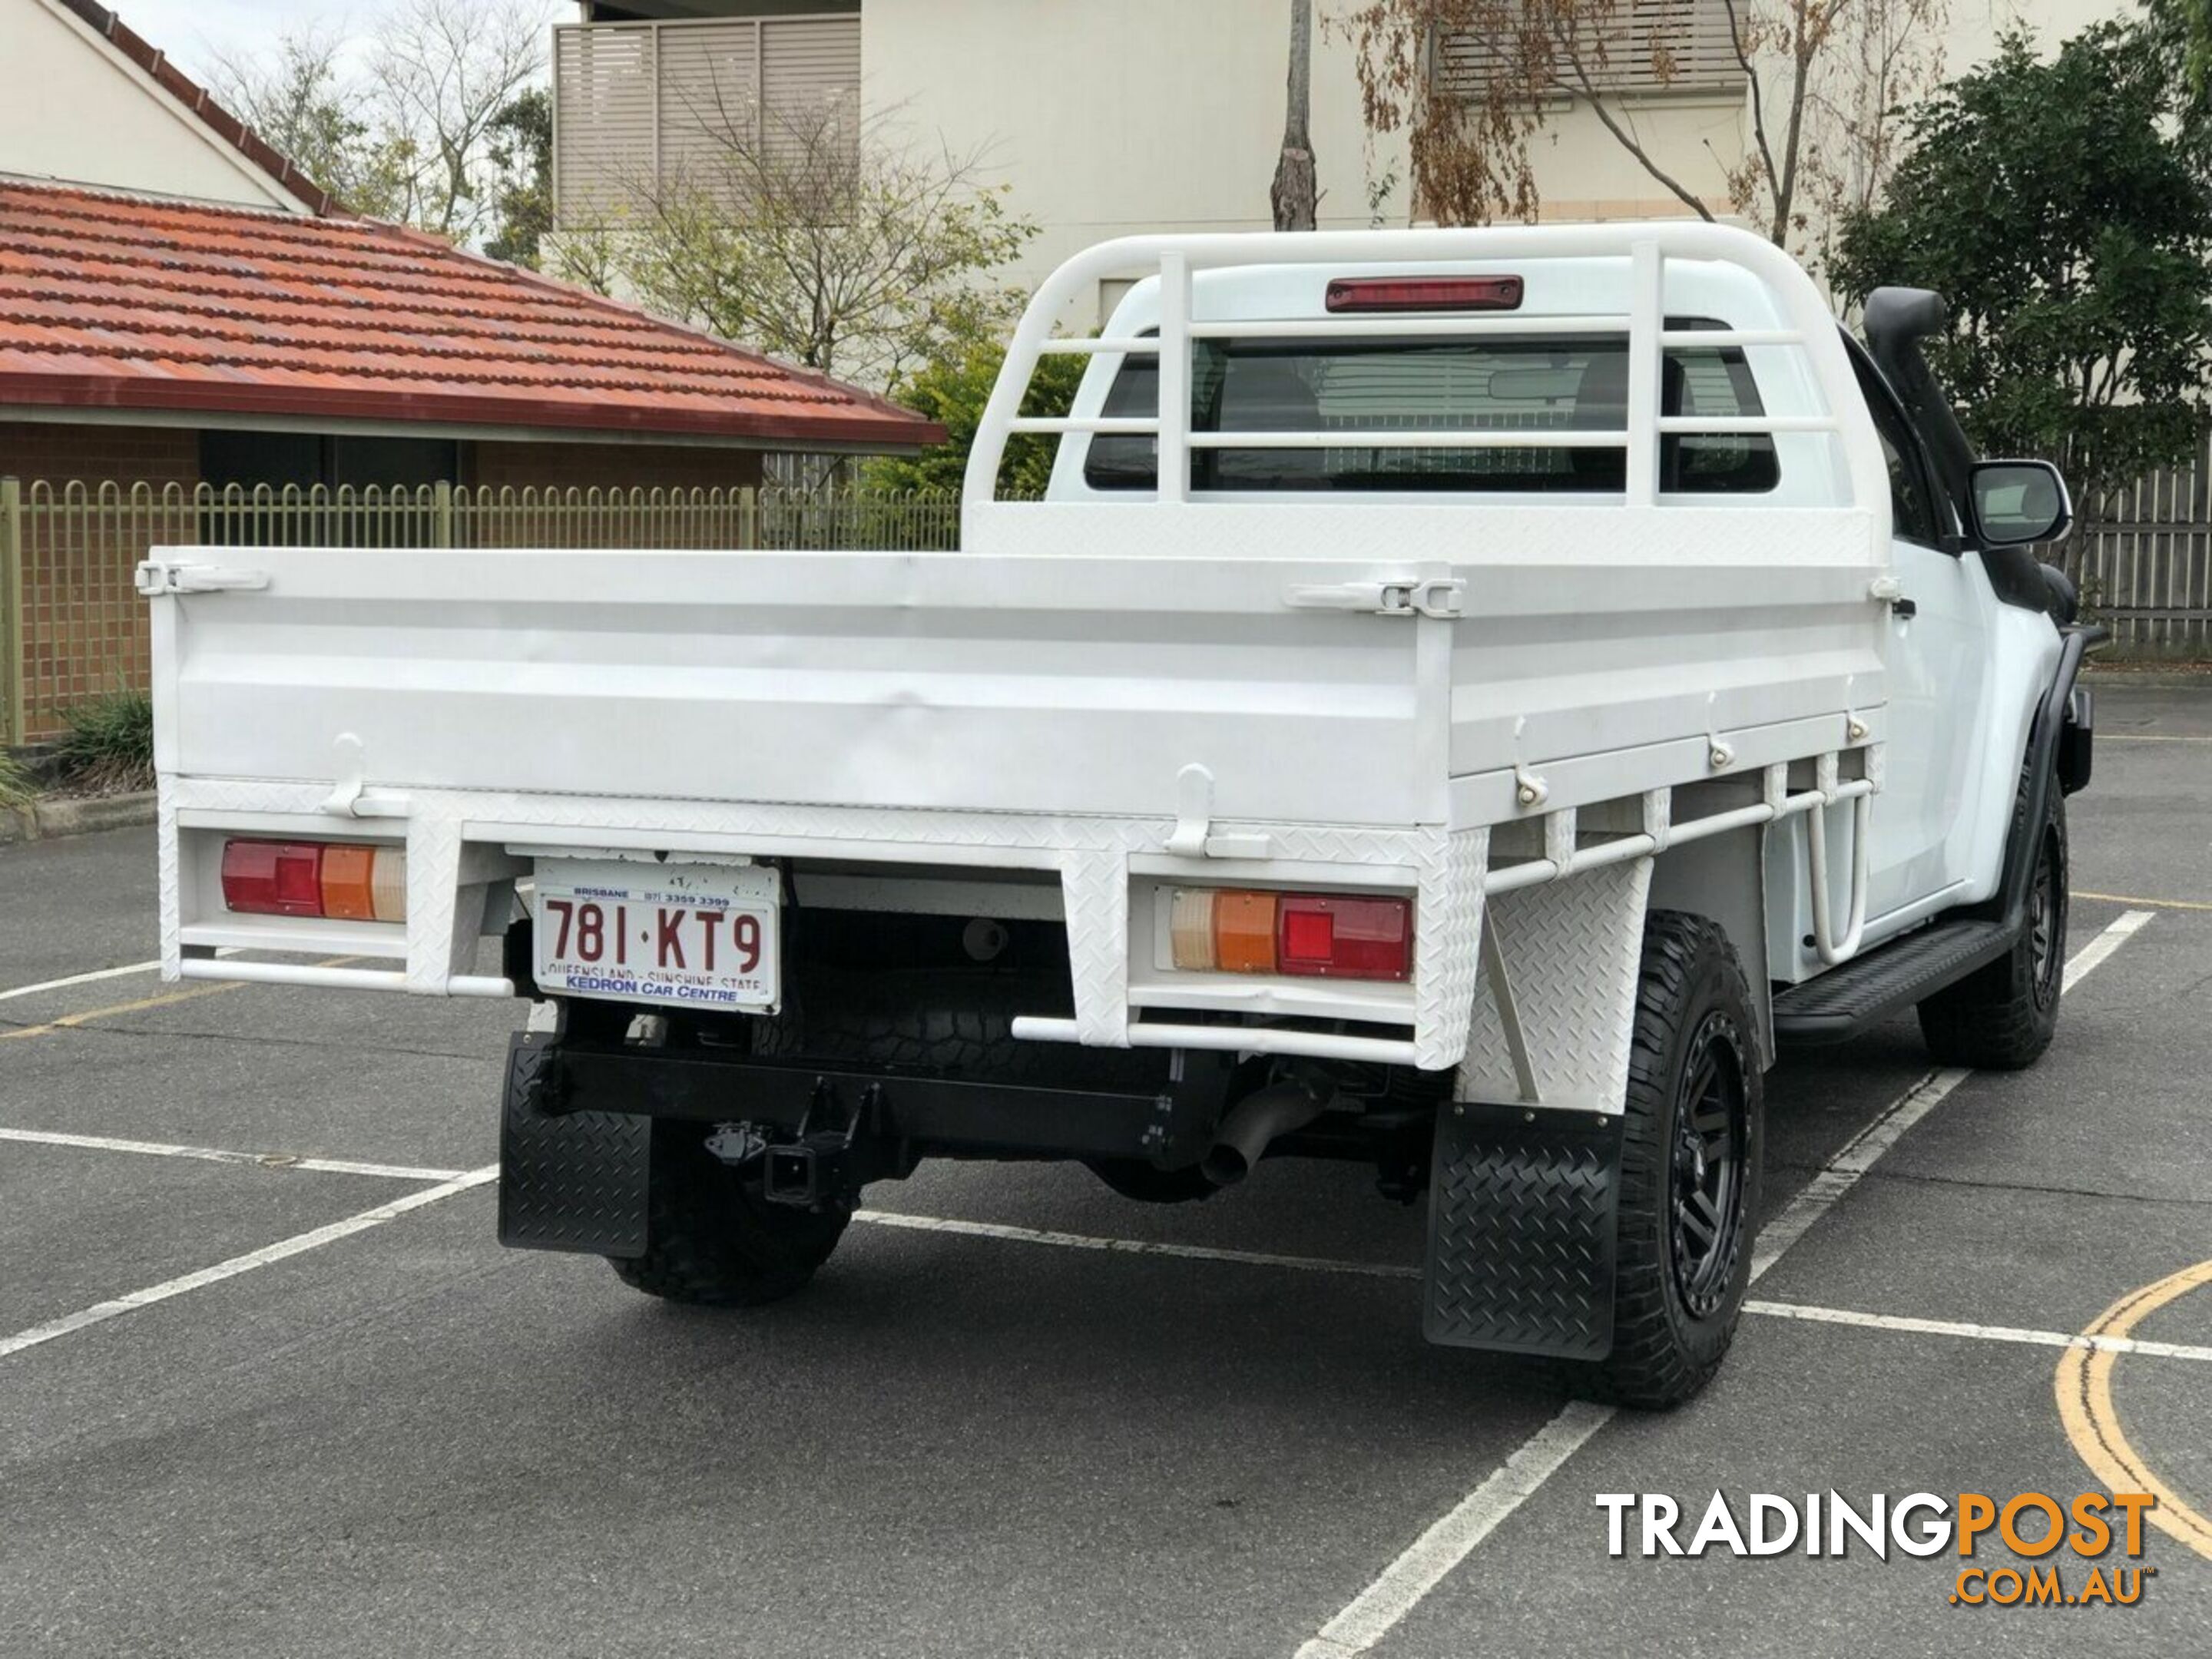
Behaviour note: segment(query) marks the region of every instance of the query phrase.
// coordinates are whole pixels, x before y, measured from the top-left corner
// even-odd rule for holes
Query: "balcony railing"
[[[842,143],[857,143],[860,63],[860,18],[848,14],[568,25],[555,30],[554,187],[556,225],[567,230],[616,222],[672,191],[715,191],[744,171],[736,159],[775,147],[781,131],[822,132],[823,111],[836,112]]]

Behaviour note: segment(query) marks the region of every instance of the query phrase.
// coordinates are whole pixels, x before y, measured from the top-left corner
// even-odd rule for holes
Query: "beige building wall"
[[[1105,237],[1156,229],[1264,229],[1284,109],[1288,0],[862,0],[864,100],[910,143],[988,147],[991,173],[1011,185],[1011,205],[1045,226],[1014,278],[1032,284],[1065,256]],[[1371,142],[1364,129],[1352,49],[1327,21],[1350,9],[1352,0],[1316,0],[1312,125],[1325,228],[1408,222],[1403,139]],[[1531,159],[1547,221],[1672,216],[1689,210],[1634,160],[1587,109],[1562,102],[1532,140]],[[1729,212],[1728,172],[1744,157],[1752,136],[1746,98],[1737,94],[1662,91],[1623,101],[1619,111],[1656,161],[1718,215]],[[1987,58],[2003,29],[2027,26],[2047,48],[2092,22],[2135,15],[2134,0],[1954,0],[1941,40],[1946,73],[1957,74]],[[1099,317],[1071,310],[1064,326],[1094,328]],[[1384,179],[1395,185],[1377,209],[1370,189]]]
[[[298,212],[307,210],[253,163],[228,149],[142,70],[110,49],[75,15],[46,0],[0,0],[0,173],[70,184]]]
[[[1011,185],[1011,207],[1045,226],[1015,277],[1031,285],[1065,257],[1104,238],[1156,230],[1263,230],[1271,227],[1269,191],[1284,125],[1290,6],[1285,0],[863,0],[863,97],[908,143],[933,144],[940,135],[957,153],[987,145],[991,172]],[[1370,222],[1365,141],[1350,50],[1320,27],[1316,29],[1312,124],[1323,228],[1365,228]],[[1403,161],[1397,164],[1400,187],[1386,222],[1404,223]],[[1095,328],[1096,311],[1065,319],[1069,327]],[[1386,173],[1402,148],[1385,145],[1378,161]]]
[[[1990,56],[1999,35],[2017,28],[2030,32],[2047,57],[2060,42],[2096,22],[2131,21],[2142,15],[2141,8],[2131,0],[1952,0],[1945,32],[1944,52],[1947,76],[1961,73]]]
[[[1546,125],[1530,140],[1530,161],[1539,191],[1540,216],[1547,222],[1684,216],[1692,210],[1641,165],[1587,107],[1563,103],[1548,112]],[[1737,94],[1670,91],[1622,99],[1609,104],[1609,110],[1660,167],[1717,215],[1729,212],[1728,167],[1741,158],[1750,135],[1747,100]]]
[[[1533,142],[1530,151],[1546,219],[1576,220],[1680,215],[1688,209],[1631,156],[1588,108],[1561,103]],[[1613,109],[1655,161],[1718,214],[1728,213],[1728,173],[1747,156],[1754,137],[1747,95],[1668,91],[1613,101]],[[2128,19],[2140,14],[2133,0],[1954,0],[1934,40],[1943,79],[1965,73],[1992,55],[2000,35],[2021,27],[2033,33],[2047,55],[2063,40],[2095,22]],[[1778,62],[1763,67],[1771,129],[1778,130],[1783,117],[1787,66]]]

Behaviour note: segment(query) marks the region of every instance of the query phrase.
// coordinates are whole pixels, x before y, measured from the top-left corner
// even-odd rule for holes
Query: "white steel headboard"
[[[1159,501],[1188,501],[1194,448],[1625,447],[1626,504],[1656,505],[1662,435],[1833,433],[1844,458],[1853,499],[1834,504],[1875,509],[1887,503],[1888,472],[1833,317],[1810,276],[1781,249],[1741,228],[1684,221],[1606,224],[1273,234],[1250,233],[1127,237],[1099,244],[1062,264],[1033,295],[1017,329],[971,450],[964,480],[963,508],[990,505],[1008,436],[1018,433],[1157,436]],[[1279,339],[1626,332],[1629,353],[1626,430],[1443,431],[1427,428],[1194,434],[1190,426],[1191,341],[1254,336]],[[1340,266],[1625,257],[1631,273],[1626,313],[1543,317],[1500,311],[1426,319],[1369,316],[1277,321],[1193,321],[1190,281],[1194,271],[1238,266],[1319,264]],[[1796,347],[1821,391],[1826,414],[1720,417],[1662,416],[1662,355],[1668,347]],[[1154,416],[1024,417],[1018,412],[1039,358],[1046,353],[1158,354],[1158,413]],[[1778,329],[1668,331],[1664,326],[1664,270],[1668,259],[1725,263],[1748,273],[1767,290],[1790,325]],[[1054,319],[1103,279],[1157,271],[1160,279],[1159,331],[1145,337],[1052,337]]]

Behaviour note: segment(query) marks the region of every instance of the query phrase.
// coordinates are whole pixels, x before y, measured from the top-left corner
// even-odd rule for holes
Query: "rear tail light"
[[[1273,972],[1276,966],[1276,899],[1273,894],[1243,891],[1222,891],[1213,895],[1212,913],[1216,965],[1219,971],[1248,974]]]
[[[1517,276],[1466,278],[1341,278],[1330,281],[1325,291],[1325,307],[1330,313],[1382,313],[1419,312],[1457,312],[1518,309],[1523,296],[1523,279]]]
[[[1170,926],[1173,965],[1180,970],[1404,981],[1410,976],[1412,933],[1409,899],[1274,892],[1222,889],[1177,889],[1170,896]]]
[[[226,842],[220,874],[226,908],[235,913],[397,922],[405,920],[406,866],[404,848],[342,843],[237,839]]]

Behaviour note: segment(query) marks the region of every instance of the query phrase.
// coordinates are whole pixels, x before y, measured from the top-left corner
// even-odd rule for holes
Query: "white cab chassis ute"
[[[1425,1328],[1434,1342],[1559,1359],[1594,1393],[1662,1407],[1695,1393],[1726,1351],[1749,1278],[1762,1154],[1762,1079],[1780,1042],[1837,1040],[1911,1006],[1945,1062],[2025,1066],[2053,1034],[2067,911],[2063,796],[2088,779],[2089,724],[2071,592],[2026,550],[2065,530],[2064,487],[2042,464],[1975,462],[1915,343],[1942,320],[1935,295],[1887,289],[1868,305],[1864,348],[1841,334],[1808,278],[1774,247],[1729,228],[1659,225],[1125,240],[1074,258],[1035,298],[973,449],[958,553],[179,548],[150,557],[166,974],[538,1003],[507,1062],[499,1228],[507,1244],[600,1254],[635,1287],[684,1302],[757,1304],[799,1289],[833,1249],[865,1187],[933,1158],[1079,1159],[1135,1200],[1200,1200],[1281,1153],[1365,1161],[1389,1196],[1428,1205]],[[1048,500],[994,498],[1012,433],[1056,435]],[[1090,356],[1070,413],[1018,414],[1042,352]],[[1100,338],[1051,338],[1049,320],[1118,276],[1139,277]]]

